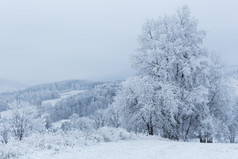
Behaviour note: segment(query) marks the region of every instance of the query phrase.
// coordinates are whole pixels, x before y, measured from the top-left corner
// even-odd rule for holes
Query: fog
[[[187,4],[191,10],[192,16],[196,17],[199,21],[199,26],[207,32],[207,37],[204,43],[208,49],[221,57],[225,64],[230,65],[238,65],[238,47],[237,43],[238,39],[238,2],[234,0],[220,1],[211,0],[209,1],[202,0],[198,1],[187,0],[168,0],[164,1],[160,0],[107,0],[95,1],[69,0],[0,0],[0,78],[21,82],[27,84],[32,84],[72,79],[103,80],[118,80],[125,79],[134,73],[130,67],[129,58],[130,54],[138,47],[137,38],[146,19],[155,18],[168,14],[173,14],[179,6]]]

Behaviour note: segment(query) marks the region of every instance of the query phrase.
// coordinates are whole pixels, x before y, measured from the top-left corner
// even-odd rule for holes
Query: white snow
[[[238,159],[238,144],[221,144],[215,143],[211,144],[191,143],[167,141],[156,138],[147,138],[145,139],[131,140],[125,141],[121,141],[109,143],[102,143],[90,146],[79,147],[73,148],[68,148],[63,152],[53,153],[49,151],[40,152],[40,151],[26,156],[22,156],[21,159],[57,159]]]

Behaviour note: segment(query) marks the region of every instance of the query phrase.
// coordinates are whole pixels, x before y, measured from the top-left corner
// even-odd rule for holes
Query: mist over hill
[[[230,77],[232,77],[238,79],[238,65],[228,65],[224,67],[224,75]]]
[[[9,80],[4,79],[0,79],[0,93],[5,92],[11,92],[26,88],[29,87],[25,84],[24,84],[17,82]]]

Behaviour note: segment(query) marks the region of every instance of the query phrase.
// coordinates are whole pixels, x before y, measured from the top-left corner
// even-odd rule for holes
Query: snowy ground
[[[149,138],[145,139],[126,141],[121,141],[110,143],[102,143],[90,146],[79,147],[77,148],[67,149],[63,152],[55,153],[54,154],[46,151],[42,152],[38,152],[33,154],[28,154],[28,156],[24,156],[20,159],[55,159],[238,159],[238,144],[220,144],[216,143],[212,144],[190,143],[179,142],[167,141],[160,140],[156,138]]]

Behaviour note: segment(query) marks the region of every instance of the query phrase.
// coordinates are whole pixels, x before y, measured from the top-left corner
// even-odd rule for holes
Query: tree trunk
[[[147,130],[149,135],[154,135],[154,133],[153,126],[149,124],[147,124]]]
[[[213,138],[211,137],[207,137],[207,143],[213,143]]]
[[[211,135],[201,136],[202,135],[199,136],[200,142],[201,143],[213,143],[213,139]]]
[[[205,143],[206,141],[206,139],[200,136],[199,139],[200,137],[200,143]]]

